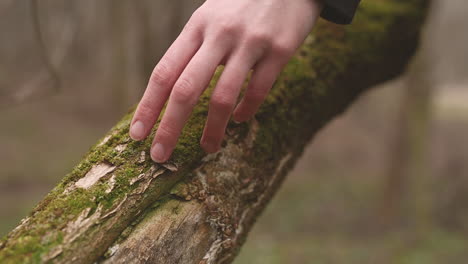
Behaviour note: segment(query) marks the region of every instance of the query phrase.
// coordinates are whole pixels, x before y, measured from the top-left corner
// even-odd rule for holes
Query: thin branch
[[[63,24],[64,29],[54,53],[55,54],[49,54],[45,41],[43,32],[41,27],[40,20],[39,4],[37,0],[30,0],[31,23],[33,28],[33,33],[38,43],[39,55],[45,66],[45,71],[38,74],[32,79],[17,87],[17,92],[9,94],[0,94],[0,110],[18,105],[32,99],[37,100],[46,98],[52,94],[58,93],[60,90],[60,76],[53,64],[60,66],[64,61],[75,35],[76,28],[76,24],[73,19],[68,20],[68,23]],[[45,86],[52,87],[52,93],[47,91],[45,92],[38,91],[37,87]]]
[[[46,68],[52,78],[53,82],[53,90],[59,93],[60,85],[60,79],[58,73],[54,67],[49,55],[45,42],[43,33],[41,29],[38,2],[38,0],[30,0],[31,8],[31,17],[32,21],[33,31],[37,40],[39,44],[39,53],[43,62],[44,62]]]

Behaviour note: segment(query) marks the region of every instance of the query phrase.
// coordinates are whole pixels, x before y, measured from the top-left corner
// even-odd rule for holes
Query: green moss
[[[342,111],[365,87],[389,76],[378,70],[381,62],[389,63],[384,67],[402,67],[405,61],[395,61],[394,57],[403,58],[413,50],[411,42],[405,50],[396,50],[394,43],[400,40],[405,41],[411,40],[417,35],[424,10],[419,0],[396,1],[376,0],[363,3],[352,26],[342,27],[322,22],[318,24],[314,33],[307,39],[305,44],[284,70],[256,116],[259,126],[251,156],[247,157],[254,167],[257,164],[274,164],[288,151],[301,148],[310,137],[333,116]],[[110,138],[105,144],[98,144],[94,146],[79,165],[57,185],[34,210],[30,215],[30,221],[21,228],[9,234],[0,247],[0,263],[36,263],[41,261],[41,257],[63,241],[63,235],[61,231],[70,220],[75,219],[86,207],[95,210],[99,204],[106,210],[111,209],[119,201],[137,187],[129,184],[131,179],[148,170],[153,164],[148,155],[145,163],[141,164],[137,162],[142,151],[148,152],[155,132],[143,142],[130,141],[128,130],[132,115],[132,110],[109,132]],[[156,202],[160,205],[175,184],[188,176],[204,155],[199,143],[208,112],[209,99],[217,80],[222,73],[221,67],[215,75],[209,88],[204,92],[186,125],[172,156],[172,161],[179,165],[179,171],[175,174],[159,176],[140,199],[138,205],[127,212],[128,218],[114,227],[108,235],[116,238],[127,228],[129,223],[137,221],[146,213],[154,212],[151,208]],[[113,173],[116,178],[114,190],[109,194],[105,191],[109,184],[103,179],[88,190],[77,189],[65,194],[64,191],[81,178],[95,165],[103,162],[110,163],[118,167]],[[228,129],[233,130],[241,141],[249,130],[249,125],[229,123]],[[400,24],[406,25],[404,32],[390,34]],[[369,76],[354,76],[365,72],[372,69],[375,75]],[[126,149],[121,153],[116,151],[115,146],[126,144]],[[93,238],[81,237],[77,243]],[[99,255],[101,249],[94,249],[93,254]],[[101,227],[103,223],[99,223],[90,233]],[[96,257],[89,255],[90,261]]]
[[[406,32],[401,34],[417,34],[420,24],[416,22],[420,20],[426,10],[419,8],[414,8],[420,1],[369,1],[363,2],[352,26],[345,27],[323,23],[318,24],[314,34],[308,38],[300,50],[283,71],[268,97],[256,116],[260,124],[260,128],[255,141],[255,151],[251,161],[253,165],[275,160],[286,150],[293,147],[282,144],[282,142],[292,142],[288,138],[292,136],[300,137],[299,131],[315,131],[323,125],[339,109],[336,105],[343,104],[343,109],[351,96],[356,96],[360,91],[339,82],[346,76],[353,73],[352,67],[356,68],[356,72],[360,69],[371,66],[378,67],[375,63],[390,60],[391,52],[395,52],[394,45],[395,35],[387,33],[391,26],[400,23],[403,19],[415,21],[414,28],[406,28]],[[330,89],[332,87],[341,87],[341,91]],[[381,52],[383,46],[389,53]],[[274,153],[271,155],[262,155],[262,153]],[[372,81],[367,75],[358,78],[368,78]],[[346,77],[351,80],[357,77]]]

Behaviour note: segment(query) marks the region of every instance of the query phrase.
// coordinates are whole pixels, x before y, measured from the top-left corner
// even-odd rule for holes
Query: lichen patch
[[[88,189],[95,184],[103,177],[112,172],[117,168],[107,163],[100,163],[100,164],[93,166],[87,174],[82,178],[75,183],[75,186],[79,188]]]

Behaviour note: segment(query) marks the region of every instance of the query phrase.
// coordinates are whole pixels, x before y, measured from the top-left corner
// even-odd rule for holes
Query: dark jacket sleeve
[[[334,23],[341,24],[350,24],[353,18],[360,1],[361,0],[324,0],[324,8],[320,16],[325,19]]]

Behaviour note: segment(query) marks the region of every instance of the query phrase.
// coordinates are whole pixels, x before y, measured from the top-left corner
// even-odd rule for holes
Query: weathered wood
[[[285,176],[315,133],[335,116],[341,113],[361,93],[375,84],[394,77],[404,70],[406,64],[416,47],[426,8],[425,0],[375,0],[364,2],[352,26],[343,27],[321,22],[283,72],[254,120],[247,124],[230,123],[222,150],[218,154],[205,155],[198,145],[207,112],[210,88],[202,97],[183,133],[170,162],[166,164],[156,164],[150,160],[148,152],[151,139],[141,142],[134,142],[127,136],[131,112],[94,147],[77,167],[58,184],[20,225],[0,242],[0,263],[32,263],[43,262],[66,263],[197,263],[228,263],[233,260],[255,220],[280,185]]]

